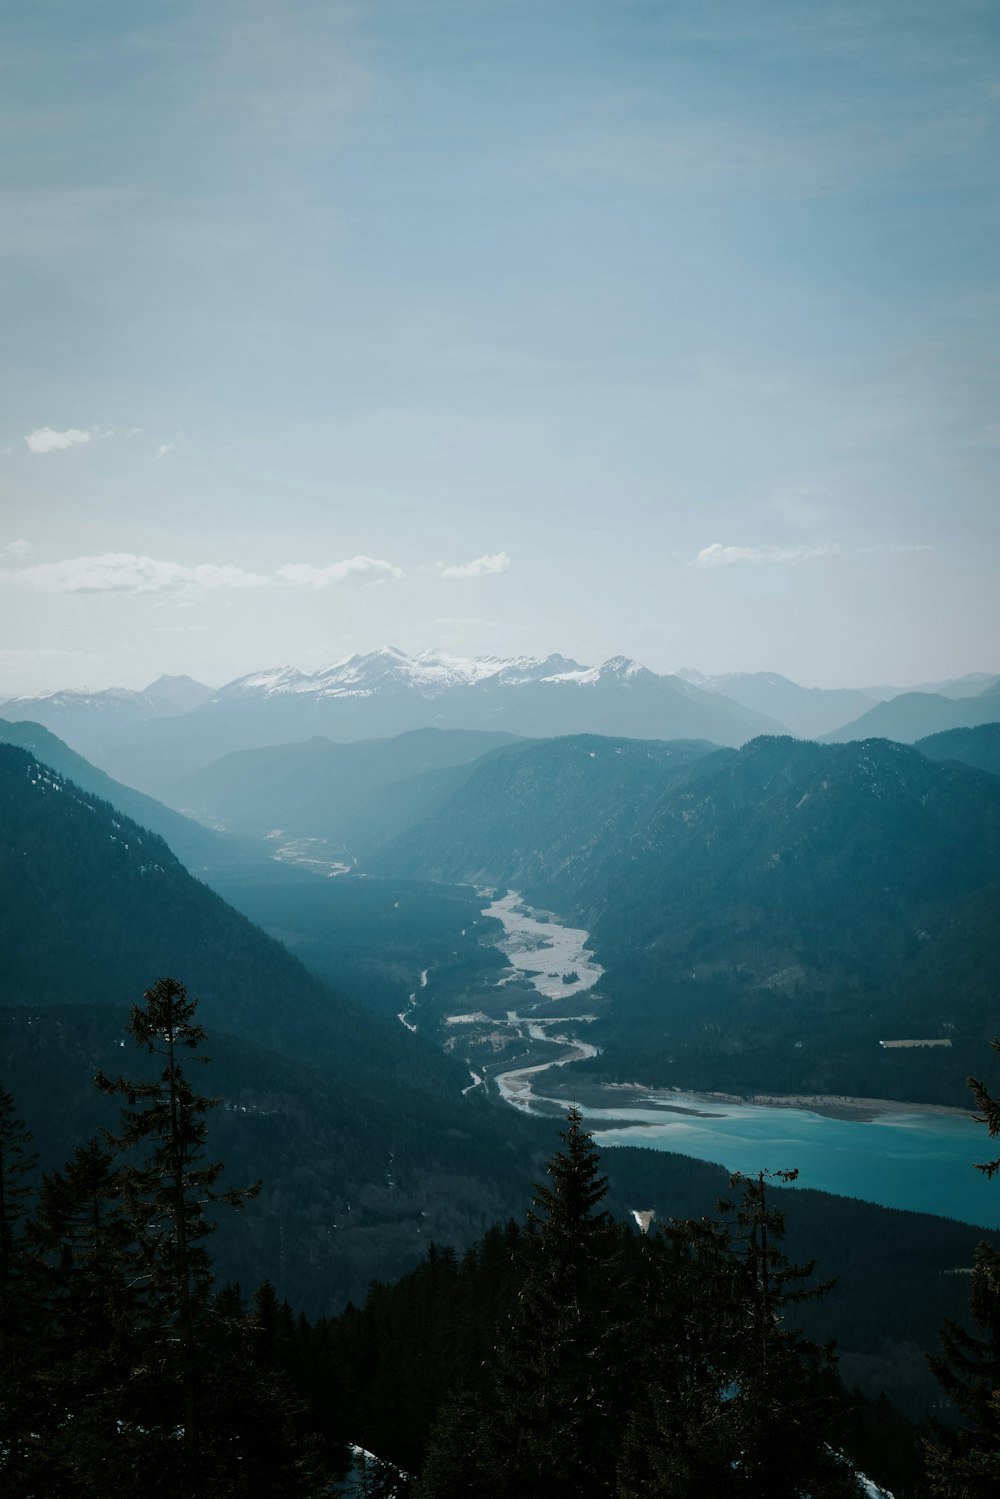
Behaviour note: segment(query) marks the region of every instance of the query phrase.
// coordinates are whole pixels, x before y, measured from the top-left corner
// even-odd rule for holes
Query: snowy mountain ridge
[[[217,702],[255,696],[269,697],[288,694],[308,694],[320,697],[365,697],[394,686],[402,686],[429,698],[457,687],[487,684],[517,686],[532,683],[591,685],[610,679],[627,682],[643,675],[651,679],[657,675],[628,657],[618,655],[593,668],[555,653],[544,658],[525,656],[506,658],[496,656],[464,657],[428,650],[411,657],[396,647],[384,647],[371,653],[351,655],[311,674],[288,666],[253,672],[223,686],[213,699]]]

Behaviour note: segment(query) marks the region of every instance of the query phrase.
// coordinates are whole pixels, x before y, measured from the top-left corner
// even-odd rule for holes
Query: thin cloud
[[[271,579],[231,565],[199,564],[193,567],[129,553],[106,553],[98,556],[86,556],[0,571],[0,578],[41,593],[81,593],[154,594],[195,587],[210,590],[269,586]]]
[[[482,556],[464,563],[454,564],[438,563],[441,578],[469,578],[500,574],[507,571],[512,563],[507,552],[502,551],[495,554]]]
[[[206,563],[190,565],[129,553],[115,552],[10,568],[0,568],[0,580],[40,593],[67,594],[169,595],[197,591],[243,590],[288,586],[316,590],[333,585],[354,582],[373,584],[404,577],[403,570],[386,560],[358,556],[320,567],[309,564],[285,564],[270,577],[235,565]],[[1,554],[22,561],[31,553],[27,542],[9,544]]]
[[[840,548],[831,542],[813,546],[803,545],[790,547],[768,546],[723,546],[717,542],[702,549],[691,561],[691,565],[701,567],[719,567],[745,565],[799,564],[840,554]]]
[[[26,434],[24,440],[30,452],[38,455],[42,455],[57,451],[65,450],[77,445],[90,443],[93,435],[87,430],[72,428],[59,431],[47,426]]]
[[[19,561],[24,561],[34,554],[34,546],[24,538],[18,538],[4,545],[1,554]]]
[[[402,569],[385,560],[359,555],[352,558],[318,567],[308,563],[286,564],[277,570],[276,577],[283,582],[316,590],[350,581],[380,582],[404,577]]]
[[[156,462],[162,459],[174,450],[175,446],[174,442],[170,442],[159,445],[155,456]]]

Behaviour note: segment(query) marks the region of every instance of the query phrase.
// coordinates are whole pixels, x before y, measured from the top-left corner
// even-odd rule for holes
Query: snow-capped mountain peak
[[[580,685],[592,685],[614,681],[630,683],[636,678],[642,676],[653,677],[653,673],[632,659],[618,654],[596,667],[585,668],[572,663],[572,669],[559,671],[544,679],[556,683],[572,683]]]

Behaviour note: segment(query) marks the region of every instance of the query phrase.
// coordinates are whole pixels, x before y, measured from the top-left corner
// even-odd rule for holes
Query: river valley
[[[798,1186],[864,1199],[889,1207],[936,1213],[991,1228],[1000,1228],[1000,1183],[987,1181],[972,1163],[991,1157],[991,1144],[983,1127],[961,1111],[877,1100],[797,1099],[752,1102],[722,1096],[630,1085],[601,1085],[588,1078],[572,1079],[572,1064],[597,1052],[585,1033],[603,1004],[599,988],[603,972],[588,948],[588,932],[563,925],[553,914],[530,908],[513,891],[488,905],[485,914],[504,924],[499,944],[511,968],[500,982],[499,999],[507,988],[517,1003],[447,1018],[449,1050],[475,1040],[488,1058],[491,1046],[498,1056],[494,1063],[470,1063],[470,1089],[489,1085],[511,1106],[532,1113],[558,1115],[575,1099],[601,1147],[632,1145],[683,1153],[745,1173],[798,1168]]]

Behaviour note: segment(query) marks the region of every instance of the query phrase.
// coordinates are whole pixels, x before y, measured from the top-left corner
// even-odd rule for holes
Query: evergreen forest
[[[986,1499],[1000,1482],[1000,1253],[981,1242],[968,1281],[969,1317],[946,1322],[928,1358],[941,1390],[938,1418],[920,1431],[887,1403],[849,1391],[838,1372],[835,1348],[802,1332],[806,1310],[831,1294],[835,1265],[789,1254],[779,1181],[795,1171],[734,1176],[714,1212],[638,1224],[608,1212],[608,1180],[579,1112],[572,1107],[524,1215],[497,1224],[463,1253],[431,1243],[420,1265],[396,1283],[377,1283],[337,1315],[308,1318],[266,1282],[252,1287],[218,1279],[208,1247],[218,1217],[238,1217],[261,1189],[258,1181],[231,1182],[209,1141],[217,1106],[196,1002],[177,979],[162,978],[131,1008],[122,1074],[97,1073],[95,1092],[115,1102],[119,1120],[76,1147],[61,1169],[38,1174],[31,1133],[9,1091],[0,1094],[0,1464],[5,1492],[21,1499],[134,1492],[186,1497],[363,1493],[410,1499],[522,1496],[526,1499],[680,1499],[685,1496],[839,1499],[885,1485],[894,1495]],[[975,1081],[976,1101],[991,1136],[1000,1133],[1000,1098]]]

